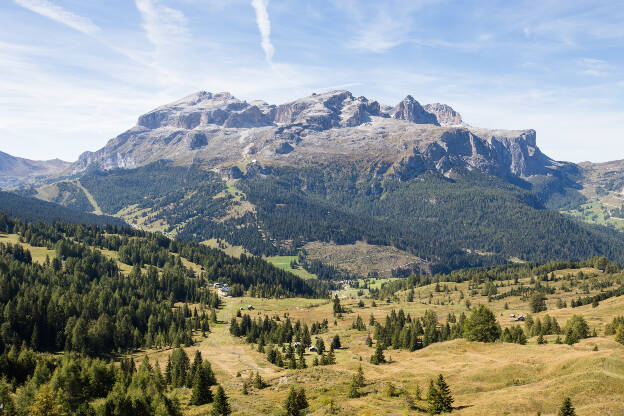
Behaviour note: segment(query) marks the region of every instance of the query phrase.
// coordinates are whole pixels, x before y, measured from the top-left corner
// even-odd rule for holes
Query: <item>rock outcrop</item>
[[[448,105],[436,103],[423,106],[409,95],[394,107],[385,106],[364,97],[354,97],[349,91],[333,91],[313,95],[280,105],[270,105],[262,101],[244,102],[227,93],[211,93],[202,91],[156,109],[139,117],[137,125],[113,139],[100,151],[84,153],[65,173],[77,174],[92,166],[99,169],[133,168],[166,158],[182,165],[199,163],[208,168],[220,170],[253,160],[263,166],[324,164],[328,165],[345,162],[385,167],[378,173],[403,179],[412,177],[430,168],[445,173],[457,167],[480,170],[503,177],[527,178],[536,175],[549,175],[565,168],[567,164],[550,159],[538,149],[535,130],[510,131],[473,128],[464,124],[460,115]]]

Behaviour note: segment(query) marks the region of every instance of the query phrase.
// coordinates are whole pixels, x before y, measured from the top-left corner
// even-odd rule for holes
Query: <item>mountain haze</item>
[[[16,186],[26,182],[30,179],[40,177],[51,176],[61,172],[68,167],[71,163],[56,159],[45,161],[37,161],[16,157],[0,151],[0,188]]]

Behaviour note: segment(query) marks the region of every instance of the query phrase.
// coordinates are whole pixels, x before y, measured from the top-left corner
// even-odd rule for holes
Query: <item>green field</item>
[[[301,266],[300,266],[295,269],[292,268],[290,264],[293,260],[297,261],[297,256],[274,256],[270,257],[267,257],[266,260],[281,269],[291,272],[296,275],[304,279],[308,279],[317,278],[316,274],[312,274],[307,271]]]
[[[624,221],[610,216],[609,211],[609,206],[597,201],[595,201],[580,205],[577,209],[568,211],[561,211],[564,213],[580,219],[586,222],[596,224],[607,226],[620,230],[624,230]]]

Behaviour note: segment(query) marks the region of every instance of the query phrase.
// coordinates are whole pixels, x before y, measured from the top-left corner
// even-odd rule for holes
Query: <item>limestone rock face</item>
[[[103,148],[95,152],[86,152],[64,173],[75,174],[90,168],[102,169],[133,168],[164,159],[183,165],[195,163],[233,177],[240,173],[229,169],[234,166],[248,165],[251,161],[269,172],[271,165],[289,165],[294,166],[321,165],[330,167],[342,163],[374,169],[376,174],[394,177],[401,181],[432,169],[446,174],[456,168],[478,169],[498,176],[527,178],[536,175],[550,175],[566,169],[569,164],[554,161],[542,153],[536,145],[535,130],[498,130],[474,128],[464,124],[460,115],[448,105],[436,103],[423,106],[409,95],[393,108],[363,97],[354,97],[349,91],[339,90],[309,96],[280,105],[270,105],[262,101],[242,101],[227,93],[213,93],[202,91],[156,109],[139,117],[137,125],[113,139]]]
[[[408,95],[398,104],[393,109],[390,114],[393,118],[408,121],[419,124],[429,124],[440,125],[435,115],[426,111],[414,98]]]
[[[449,126],[462,125],[463,123],[462,119],[460,114],[456,112],[453,108],[445,104],[435,103],[423,106],[424,110],[429,113],[434,114],[439,125],[444,126]]]

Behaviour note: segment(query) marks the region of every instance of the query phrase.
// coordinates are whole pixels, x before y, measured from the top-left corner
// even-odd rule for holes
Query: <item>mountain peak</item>
[[[440,125],[435,115],[426,111],[419,102],[414,99],[411,95],[408,95],[390,111],[390,116],[396,119],[404,120],[419,124],[429,124]]]
[[[428,104],[423,107],[427,112],[435,115],[438,122],[441,126],[463,125],[462,116],[451,107],[445,104],[437,103],[432,104]]]

